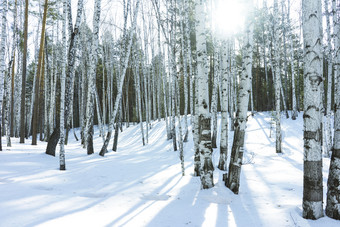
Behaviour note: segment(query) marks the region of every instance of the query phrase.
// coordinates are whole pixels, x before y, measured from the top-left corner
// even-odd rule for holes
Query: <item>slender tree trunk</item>
[[[221,93],[221,128],[220,149],[220,155],[218,167],[221,170],[227,170],[227,166],[228,144],[228,98],[229,73],[230,68],[229,67],[229,50],[226,48],[227,44],[224,40],[222,43],[222,63],[221,68],[222,74]]]
[[[274,82],[275,88],[275,110],[276,138],[276,153],[282,153],[282,147],[281,142],[282,144],[281,123],[281,113],[280,115],[281,109],[281,93],[283,94],[281,83],[280,57],[279,48],[279,38],[278,17],[277,19],[278,11],[278,5],[277,0],[275,0],[274,3],[274,9],[273,30],[273,44],[274,48],[273,49],[274,60],[273,65],[273,76],[275,83]]]
[[[335,99],[334,112],[335,110],[334,119],[334,143],[330,165],[327,187],[328,187],[327,194],[326,215],[331,218],[335,219],[340,220],[340,199],[339,197],[340,191],[339,187],[340,177],[339,171],[340,167],[340,108],[339,110],[340,102],[340,92],[335,92]],[[334,54],[335,64],[337,80],[336,89],[338,91],[340,90],[340,77],[339,70],[340,60],[339,62],[340,54],[340,24],[339,17],[336,17],[336,8],[337,6],[339,10],[340,5],[336,6],[336,1],[337,0],[333,0],[332,5],[333,9],[334,33]]]
[[[185,44],[185,40],[186,38],[184,30],[184,24],[183,24],[185,20],[185,15],[184,11],[185,11],[184,3],[185,2],[181,3],[181,13],[182,19],[180,23],[182,36],[181,39],[181,49],[183,57],[183,66],[184,86],[184,131],[185,129],[184,137],[183,141],[186,142],[188,141],[188,122],[187,118],[188,110],[188,77],[189,77],[187,69],[187,65],[191,63],[189,61],[188,63],[187,50]]]
[[[63,8],[62,35],[63,33],[62,42],[62,72],[60,81],[61,85],[61,98],[60,105],[60,155],[60,170],[66,170],[65,155],[65,150],[64,146],[65,140],[65,128],[64,123],[65,103],[65,88],[66,68],[66,60],[67,56],[66,51],[66,41],[67,43],[66,36],[66,30],[67,10],[67,0],[63,0]]]
[[[177,77],[176,56],[176,28],[175,17],[176,19],[174,3],[171,2],[171,12],[172,10],[171,19],[171,26],[169,51],[170,65],[171,89],[171,97],[172,103],[170,106],[172,107],[170,112],[168,113],[171,113],[171,131],[173,143],[173,147],[174,151],[177,151],[177,147],[176,128],[175,118],[176,116],[176,99],[175,82],[175,78]]]
[[[213,72],[214,72],[212,97],[211,100],[211,110],[212,118],[211,116],[212,124],[212,148],[217,148],[217,141],[216,143],[217,137],[217,110],[218,94],[219,74],[219,64],[220,66],[218,50],[219,47],[217,39],[215,37],[214,44],[214,58],[213,56],[214,62],[214,68]]]
[[[38,128],[39,106],[40,82],[41,73],[43,65],[42,63],[43,61],[44,51],[45,45],[44,47],[45,41],[45,31],[47,15],[48,4],[48,0],[44,0],[44,12],[43,17],[41,34],[40,43],[40,47],[38,61],[37,71],[35,80],[34,95],[33,119],[32,122],[32,145],[37,145],[37,136]]]
[[[87,105],[86,110],[86,124],[85,133],[87,153],[89,155],[94,153],[93,146],[93,135],[94,113],[94,103],[96,84],[96,74],[97,58],[98,58],[97,54],[99,43],[99,26],[101,10],[101,0],[95,0],[93,26],[93,32],[92,36],[93,36],[91,49],[90,60],[90,69],[88,81]]]
[[[325,138],[325,154],[328,158],[331,155],[332,143],[331,120],[331,104],[332,96],[331,98],[332,86],[332,74],[333,68],[332,49],[331,38],[330,27],[330,23],[328,6],[328,2],[329,1],[325,0],[324,3],[326,18],[326,28],[327,36],[326,53],[326,57],[328,65],[327,72],[327,91],[326,110],[325,114],[326,116],[324,124]]]
[[[5,65],[5,51],[6,45],[5,47],[6,42],[7,26],[6,27],[7,21],[7,0],[3,0],[1,5],[2,11],[2,21],[1,34],[0,53],[0,101],[0,138],[2,135],[2,130],[1,124],[2,126],[2,119],[3,97],[3,93],[5,74],[5,70],[6,72]],[[2,151],[2,147],[1,138],[0,139],[0,151]]]
[[[197,48],[197,57],[198,71],[197,78],[198,92],[199,90],[198,96],[199,110],[198,108],[199,139],[199,143],[198,147],[200,155],[201,169],[200,168],[201,184],[202,189],[208,189],[214,186],[213,177],[213,171],[214,169],[212,161],[211,133],[211,117],[209,113],[209,95],[208,82],[208,74],[209,66],[207,63],[207,58],[208,54],[207,51],[206,34],[207,30],[206,25],[207,16],[206,9],[208,7],[208,3],[206,0],[196,1],[196,18],[197,22],[196,26]]]
[[[253,15],[249,12],[248,18],[246,20],[246,30],[243,49],[243,53],[242,66],[243,70],[241,75],[238,96],[238,104],[236,116],[234,137],[231,154],[229,168],[228,177],[226,180],[226,185],[230,190],[238,195],[239,191],[241,168],[244,150],[244,145],[245,133],[247,118],[247,113],[249,101],[249,96],[250,88],[252,84],[252,72],[253,38]],[[254,1],[250,0],[246,2],[250,5],[250,9],[252,9],[253,2]]]
[[[135,78],[135,85],[137,96],[136,94],[137,100],[138,111],[140,126],[142,137],[142,142],[144,147],[145,144],[144,131],[142,114],[141,103],[140,79],[139,70],[139,63],[137,60],[137,51],[135,51],[134,54],[134,60],[135,68],[134,72]]]
[[[322,107],[322,91],[321,87],[323,86],[322,53],[322,48],[321,44],[322,36],[322,20],[321,1],[315,0],[302,0],[303,29],[304,51],[304,131],[304,173],[303,196],[303,201],[302,205],[303,209],[303,217],[307,219],[317,219],[323,216],[323,196],[322,173],[322,130],[321,126],[322,122],[322,115],[321,111]]]

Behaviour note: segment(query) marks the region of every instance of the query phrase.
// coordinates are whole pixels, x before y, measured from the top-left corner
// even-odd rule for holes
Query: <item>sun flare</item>
[[[216,32],[221,34],[222,35],[228,35],[237,33],[241,31],[243,27],[245,18],[246,10],[244,9],[246,9],[245,5],[241,3],[243,1],[227,0],[218,0],[215,6],[215,11],[213,15],[215,22],[215,26]]]

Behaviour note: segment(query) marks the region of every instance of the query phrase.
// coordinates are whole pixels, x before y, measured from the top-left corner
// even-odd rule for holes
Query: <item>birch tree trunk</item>
[[[65,142],[65,129],[64,125],[65,119],[64,120],[65,106],[65,89],[66,67],[66,61],[67,57],[66,48],[67,41],[66,36],[66,31],[67,9],[67,0],[63,0],[63,10],[62,31],[62,35],[63,33],[62,42],[62,61],[61,72],[62,70],[60,81],[61,85],[60,110],[60,152],[59,156],[60,160],[60,170],[66,170],[65,155],[65,150],[64,146]]]
[[[227,44],[224,40],[222,43],[222,49],[221,53],[222,57],[221,60],[222,60],[221,69],[222,73],[221,88],[221,126],[220,149],[220,155],[218,167],[221,170],[227,170],[227,166],[228,144],[228,104],[229,72],[230,68],[228,67],[229,65],[229,61],[230,59],[228,55],[229,52],[227,48]]]
[[[2,122],[2,118],[3,98],[3,93],[5,74],[5,70],[6,72],[5,65],[5,49],[7,30],[6,26],[7,22],[7,0],[3,0],[1,5],[2,11],[2,19],[1,34],[0,53],[0,101],[0,151],[2,151],[2,146],[1,139],[2,133],[1,128]]]
[[[273,51],[274,59],[273,66],[274,72],[273,70],[274,75],[273,77],[275,81],[275,113],[276,135],[276,153],[282,153],[282,147],[281,120],[281,104],[280,106],[281,100],[281,92],[283,95],[283,91],[281,85],[281,74],[280,65],[279,60],[280,62],[279,43],[279,31],[278,24],[279,22],[277,17],[278,13],[278,5],[277,0],[274,0],[274,8],[273,29],[273,47],[274,45]]]
[[[11,99],[10,107],[11,105],[10,112],[10,137],[14,137],[15,123],[15,118],[14,114],[15,108],[15,95],[19,95],[20,94],[15,94],[15,90],[16,84],[15,85],[16,79],[15,67],[16,63],[16,51],[18,45],[17,38],[18,29],[17,24],[17,11],[18,6],[17,4],[17,0],[15,0],[14,5],[14,10],[13,15],[14,19],[13,26],[13,35],[12,54],[13,61],[12,63],[11,76],[12,74],[11,83]],[[17,58],[19,58],[18,54]]]
[[[332,29],[336,32],[333,32],[334,48],[333,55],[333,59],[335,59],[334,63],[334,71],[335,89],[335,94],[337,94],[340,92],[339,87],[336,83],[340,83],[340,82],[338,79],[338,75],[340,72],[340,62],[339,58],[340,52],[339,47],[340,49],[339,40],[340,36],[339,31],[340,30],[339,13],[340,4],[339,1],[335,0],[332,0],[332,10],[333,26],[334,28]],[[337,98],[337,96],[335,96],[335,102],[335,103],[339,102],[336,100]],[[335,140],[334,143],[335,145]]]
[[[93,148],[93,141],[94,107],[95,88],[96,84],[96,70],[98,54],[99,38],[99,26],[101,10],[101,0],[95,0],[94,12],[93,21],[93,27],[92,42],[90,58],[90,68],[88,82],[87,104],[86,109],[86,125],[85,132],[86,142],[87,154],[89,155],[94,153]]]
[[[181,49],[183,57],[183,64],[184,88],[184,130],[185,130],[183,142],[187,142],[188,140],[188,122],[187,118],[188,110],[188,77],[189,77],[187,69],[187,65],[192,63],[188,62],[187,51],[185,44],[185,42],[186,36],[184,31],[185,11],[184,3],[185,2],[181,3],[181,16],[182,16],[180,24],[181,27],[180,27],[182,35],[181,40]],[[188,24],[185,25],[188,26]]]
[[[335,95],[334,118],[334,142],[331,159],[328,180],[327,185],[328,189],[327,192],[326,215],[331,218],[335,219],[340,220],[340,200],[339,196],[340,192],[339,184],[340,180],[340,176],[339,172],[340,166],[340,112],[339,108],[340,104],[340,93],[336,91]],[[334,39],[335,56],[334,54],[335,64],[335,68],[337,68],[336,81],[337,79],[336,90],[339,91],[340,89],[340,77],[339,71],[340,46],[339,48],[340,40],[340,35],[339,17],[336,13],[336,7],[340,8],[340,5],[336,6],[336,1],[334,0],[332,5],[334,14],[333,13],[334,29],[333,27],[335,36]]]
[[[322,173],[322,130],[321,126],[322,120],[322,115],[321,111],[322,107],[322,91],[321,87],[323,86],[322,53],[322,48],[321,44],[322,40],[322,20],[321,1],[315,0],[303,0],[302,3],[303,29],[304,51],[304,131],[304,173],[303,196],[303,201],[302,205],[303,209],[303,217],[307,219],[317,219],[323,216],[323,196]]]
[[[217,110],[218,94],[219,74],[219,64],[220,66],[219,58],[218,47],[219,47],[217,39],[215,37],[214,44],[214,58],[213,56],[214,62],[214,68],[213,72],[214,76],[213,81],[213,88],[211,102],[211,110],[212,118],[211,116],[212,124],[212,148],[217,148],[217,142],[216,144],[217,136]]]
[[[4,120],[4,130],[6,138],[6,141],[7,147],[11,147],[10,130],[10,104],[11,96],[10,92],[11,82],[11,71],[13,60],[13,58],[12,58],[9,63],[7,72],[5,72],[4,87],[4,102],[3,106],[4,110],[3,112]]]
[[[253,16],[250,12],[246,20],[246,31],[244,41],[243,51],[242,66],[243,70],[241,75],[239,88],[238,95],[238,101],[235,124],[235,129],[233,142],[230,160],[228,176],[226,180],[226,185],[230,190],[236,194],[238,194],[239,190],[241,169],[242,162],[244,149],[244,145],[245,133],[247,118],[247,113],[248,107],[252,81],[252,72],[253,38]],[[250,5],[250,9],[252,9],[253,2],[254,1],[250,0],[246,2]]]
[[[207,33],[206,22],[208,13],[206,11],[208,7],[208,1],[204,0],[196,1],[196,17],[197,25],[196,23],[197,51],[197,60],[198,68],[197,81],[198,89],[199,93],[197,94],[199,106],[198,110],[198,114],[199,120],[198,119],[199,129],[199,143],[198,147],[200,155],[201,168],[200,171],[201,181],[201,185],[203,189],[208,189],[214,186],[213,177],[213,171],[214,169],[212,161],[211,133],[211,117],[209,111],[209,107],[208,80],[209,66],[207,62],[207,50],[206,31]]]
[[[324,3],[326,18],[326,30],[327,36],[326,53],[326,57],[328,65],[327,72],[327,89],[326,112],[325,114],[326,116],[324,124],[325,138],[325,154],[328,158],[330,156],[332,147],[332,141],[331,122],[331,103],[332,99],[331,95],[332,89],[332,73],[333,69],[332,48],[331,38],[330,27],[330,22],[328,6],[328,2],[329,1],[325,0]]]
[[[68,23],[69,39],[69,43],[67,59],[66,85],[65,108],[66,131],[67,130],[66,138],[68,138],[68,134],[71,122],[73,112],[73,108],[74,80],[74,76],[75,70],[74,68],[76,52],[77,51],[76,44],[78,42],[79,26],[80,26],[83,9],[83,0],[78,0],[76,20],[74,28],[72,22],[72,17],[71,0],[67,0],[67,12],[69,20]],[[65,141],[67,144],[67,139]]]
[[[176,116],[176,103],[175,78],[177,77],[176,56],[176,22],[175,20],[176,16],[175,3],[171,2],[170,7],[171,11],[171,27],[170,36],[169,53],[170,65],[169,63],[170,70],[171,90],[170,101],[171,105],[171,111],[168,112],[171,113],[171,131],[173,143],[173,147],[174,151],[177,151],[177,145],[176,128],[176,124],[175,120]]]
[[[134,72],[135,80],[134,78],[135,84],[135,85],[137,96],[136,94],[137,102],[140,127],[142,136],[142,142],[144,147],[145,143],[144,134],[143,122],[141,106],[141,99],[140,82],[139,67],[139,63],[137,60],[137,51],[134,51],[134,64],[135,64],[134,68]]]
[[[289,37],[290,41],[290,45],[291,63],[291,68],[292,86],[292,120],[296,120],[296,119],[298,116],[297,102],[296,98],[295,73],[294,62],[294,58],[293,35],[293,31],[291,31]],[[292,25],[290,17],[290,0],[288,0],[288,10],[287,14],[288,24],[291,28],[292,26]]]
[[[44,0],[44,12],[43,17],[41,34],[40,43],[40,47],[38,61],[37,71],[35,80],[34,95],[33,119],[32,122],[32,145],[37,145],[37,134],[39,123],[38,125],[39,111],[39,105],[40,85],[40,80],[43,64],[44,49],[45,39],[47,12],[48,6],[48,0]]]

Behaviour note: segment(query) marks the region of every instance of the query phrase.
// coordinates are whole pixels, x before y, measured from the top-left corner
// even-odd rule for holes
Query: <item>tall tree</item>
[[[281,153],[282,151],[282,147],[281,142],[282,144],[281,123],[281,104],[280,106],[281,100],[281,92],[283,95],[281,84],[281,76],[280,63],[279,42],[279,35],[280,35],[278,23],[279,23],[278,18],[278,4],[277,0],[274,0],[274,12],[273,19],[272,24],[273,22],[273,38],[272,36],[273,44],[273,52],[274,57],[273,66],[274,72],[273,70],[273,75],[275,82],[275,109],[276,137],[276,153]],[[283,101],[284,105],[285,101]]]
[[[252,79],[253,39],[253,13],[250,11],[248,14],[246,21],[246,29],[243,46],[242,71],[238,93],[238,99],[236,116],[235,123],[235,129],[233,142],[230,160],[228,176],[226,180],[226,186],[237,195],[239,191],[240,177],[244,148],[245,131],[246,127],[248,106],[251,89]],[[252,10],[253,0],[248,0],[247,2]]]
[[[63,0],[63,9],[62,30],[62,36],[63,34],[62,41],[62,67],[61,65],[62,71],[60,81],[61,86],[60,117],[60,170],[64,170],[66,169],[65,156],[65,150],[64,146],[65,142],[65,126],[64,122],[65,104],[65,89],[66,67],[66,58],[67,60],[66,45],[67,40],[66,37],[66,31],[67,9],[67,0]]]
[[[41,34],[40,41],[40,47],[38,61],[37,70],[35,79],[34,96],[33,118],[32,123],[32,145],[37,145],[37,135],[39,123],[38,119],[39,117],[39,107],[40,83],[41,73],[42,71],[44,54],[45,42],[46,22],[47,18],[48,0],[44,0],[44,12],[43,17]]]
[[[340,112],[339,108],[340,104],[340,92],[335,92],[335,99],[334,112],[335,110],[334,119],[334,143],[332,151],[332,155],[331,159],[328,179],[327,186],[328,187],[327,194],[326,214],[327,216],[335,219],[340,220],[340,199],[339,197],[340,191],[339,187],[340,177],[339,169],[340,171]],[[340,48],[340,29],[339,18],[336,13],[336,5],[335,0],[333,0],[333,6],[334,35],[335,33],[334,42],[334,48],[335,50],[334,59],[336,59],[335,63],[335,67],[339,68]],[[338,91],[340,91],[340,74],[337,68],[336,79],[336,91]]]
[[[7,21],[7,0],[3,0],[1,3],[2,13],[2,20],[1,33],[0,52],[0,137],[2,136],[2,132],[1,128],[2,122],[2,116],[3,98],[3,92],[5,75],[6,71],[5,66],[6,68],[5,61],[5,51],[6,35],[7,25],[6,27]],[[0,151],[2,151],[2,147],[1,138],[0,139]]]
[[[302,0],[302,18],[304,49],[304,113],[303,117],[304,121],[304,169],[303,192],[303,217],[307,219],[317,219],[323,216],[323,196],[322,173],[322,130],[321,126],[322,122],[322,88],[323,84],[322,55],[322,20],[321,1],[317,0]]]
[[[197,66],[198,70],[197,79],[197,84],[199,93],[197,94],[199,106],[198,110],[199,138],[199,143],[198,147],[200,155],[201,167],[200,169],[201,185],[203,189],[207,189],[214,186],[213,177],[213,171],[214,169],[212,161],[211,129],[211,117],[209,111],[209,95],[208,82],[209,66],[207,63],[207,38],[206,36],[207,32],[206,23],[208,14],[206,12],[208,5],[208,0],[197,0],[196,3],[196,32],[197,60]]]
[[[96,80],[96,70],[98,58],[99,36],[99,28],[101,9],[101,0],[96,0],[94,7],[93,26],[92,41],[90,57],[90,68],[88,82],[87,104],[86,107],[86,124],[85,133],[87,153],[89,155],[94,153],[93,146],[93,140],[94,108],[94,103]]]
[[[332,86],[332,79],[333,65],[332,52],[332,48],[330,26],[330,15],[328,7],[328,0],[324,0],[324,4],[326,19],[326,30],[327,36],[326,51],[325,55],[327,62],[327,83],[326,110],[325,114],[326,116],[324,124],[325,140],[325,151],[324,153],[329,157],[332,147],[332,142],[331,121],[331,104],[332,96],[331,98]]]
[[[219,161],[218,168],[222,170],[227,170],[227,166],[228,144],[228,87],[229,83],[230,69],[228,66],[230,61],[229,52],[229,48],[227,48],[227,44],[229,46],[226,41],[222,41],[222,56],[221,60],[222,64],[221,65],[222,77],[221,82],[222,80],[221,89],[221,125],[220,148],[220,157]]]

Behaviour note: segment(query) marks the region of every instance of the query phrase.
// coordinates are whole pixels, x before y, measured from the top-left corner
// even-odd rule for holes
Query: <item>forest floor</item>
[[[168,226],[180,227],[185,226],[245,226],[271,226],[340,226],[340,221],[336,221],[325,216],[316,221],[302,219],[303,146],[303,124],[301,112],[298,120],[282,119],[283,141],[283,154],[275,154],[275,136],[270,136],[271,120],[270,113],[256,113],[254,117],[249,118],[246,135],[244,163],[242,167],[240,191],[239,195],[235,195],[225,187],[222,178],[224,172],[215,168],[214,175],[215,188],[201,191],[199,178],[193,176],[193,145],[191,132],[188,141],[184,146],[186,175],[182,177],[178,152],[173,152],[172,141],[166,141],[165,122],[153,122],[149,137],[148,145],[142,146],[140,127],[136,125],[125,128],[119,136],[118,151],[107,153],[104,158],[98,155],[103,141],[95,130],[95,154],[88,156],[86,152],[70,133],[70,143],[66,147],[66,171],[58,171],[59,158],[45,155],[46,142],[41,142],[36,146],[31,146],[28,139],[25,144],[20,144],[18,139],[12,138],[12,147],[6,147],[3,136],[3,150],[0,154],[0,227],[37,226],[130,226],[136,227],[143,226],[163,227]],[[325,204],[329,163],[329,158],[323,158],[324,205]],[[219,157],[219,149],[214,149],[214,162],[216,167]],[[232,134],[229,132],[229,152],[232,144]]]

